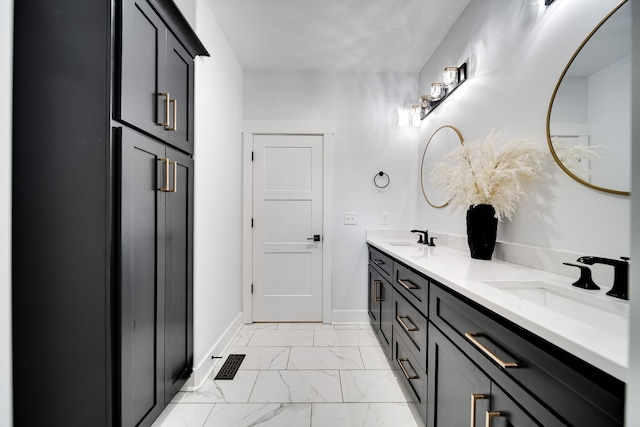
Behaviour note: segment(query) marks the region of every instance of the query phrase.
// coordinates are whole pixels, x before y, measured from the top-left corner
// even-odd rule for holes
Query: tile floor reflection
[[[195,392],[179,392],[151,427],[247,427],[251,426],[288,427],[351,427],[355,426],[378,427],[418,427],[404,393],[369,325],[345,325],[274,323],[244,325],[232,342],[218,367],[226,360],[226,355],[234,353],[247,354],[233,380],[214,380],[217,368],[201,389]]]

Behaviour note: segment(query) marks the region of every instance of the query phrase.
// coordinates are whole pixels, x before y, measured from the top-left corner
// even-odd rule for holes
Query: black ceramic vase
[[[467,212],[466,218],[467,226],[468,244],[470,249],[471,257],[475,259],[490,260],[495,246],[498,220],[495,216],[495,210],[492,205],[480,204],[481,205],[470,206]]]

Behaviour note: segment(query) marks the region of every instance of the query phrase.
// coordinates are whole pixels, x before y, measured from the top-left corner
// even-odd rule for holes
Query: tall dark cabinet
[[[13,166],[12,235],[13,394],[15,426],[149,426],[191,374],[193,363],[193,128],[194,56],[209,54],[171,0],[30,0],[14,4]]]

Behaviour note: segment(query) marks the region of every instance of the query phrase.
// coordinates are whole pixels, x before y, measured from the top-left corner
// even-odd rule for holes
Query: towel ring
[[[382,171],[380,171],[375,175],[373,180],[374,184],[377,188],[383,189],[387,187],[390,183],[390,178],[387,174]],[[385,176],[386,178],[386,184],[382,185],[378,182],[380,179],[384,179]]]

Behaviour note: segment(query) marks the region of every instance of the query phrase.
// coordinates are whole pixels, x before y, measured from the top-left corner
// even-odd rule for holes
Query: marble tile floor
[[[195,392],[179,392],[151,427],[247,427],[251,426],[280,427],[418,427],[405,395],[378,342],[369,325],[336,325],[301,323],[282,323],[243,325],[213,373],[202,388]],[[233,380],[212,380],[228,355],[234,353],[247,354]]]

